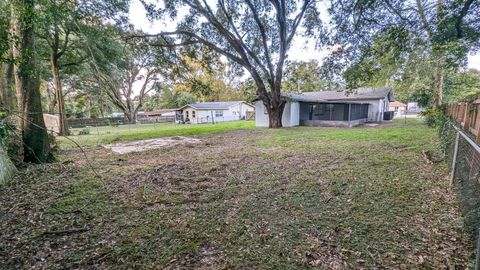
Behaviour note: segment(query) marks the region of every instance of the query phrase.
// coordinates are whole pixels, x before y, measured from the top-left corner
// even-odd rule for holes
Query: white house
[[[247,112],[251,112],[255,111],[255,107],[252,105],[244,101],[230,101],[228,102],[208,102],[194,103],[186,105],[178,109],[179,114],[182,121],[192,123],[194,124],[201,123],[222,122],[239,120],[246,119]]]
[[[354,126],[366,122],[379,122],[392,119],[393,113],[389,113],[389,102],[394,100],[393,93],[390,88],[360,88],[350,92],[342,91],[331,91],[309,92],[298,94],[282,94],[287,101],[282,118],[282,125],[288,127],[301,125],[310,126]],[[255,104],[256,109],[255,112],[256,126],[261,127],[268,127],[269,123],[268,113],[262,101],[257,100]]]

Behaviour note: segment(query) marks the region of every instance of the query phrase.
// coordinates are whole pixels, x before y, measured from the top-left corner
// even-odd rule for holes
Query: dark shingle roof
[[[187,105],[181,108],[183,108],[189,106],[194,108],[197,109],[207,109],[228,110],[229,107],[236,105],[245,101],[230,101],[228,102],[208,102],[192,103]]]
[[[354,101],[361,100],[382,99],[387,96],[390,101],[394,100],[393,94],[391,88],[360,88],[350,91],[352,92],[342,91],[328,91],[310,92],[306,92],[299,94],[292,94],[288,93],[284,94],[285,97],[290,98],[297,101],[314,102],[341,101]]]

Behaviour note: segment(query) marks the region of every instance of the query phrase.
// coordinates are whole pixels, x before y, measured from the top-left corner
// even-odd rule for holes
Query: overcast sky
[[[170,28],[169,30],[173,30],[175,26],[174,23],[167,24],[156,22],[152,24],[147,18],[145,10],[143,6],[139,0],[133,0],[131,4],[129,18],[131,22],[136,28],[149,33],[155,33],[160,32],[160,29],[166,30]],[[309,42],[308,39],[299,36],[294,39],[291,49],[289,51],[289,60],[299,60],[306,61],[314,59],[318,60],[321,63],[326,53],[325,51],[320,51],[315,49],[313,42]],[[480,70],[480,54],[475,55],[470,55],[468,58],[468,67]],[[323,14],[327,14],[324,11]]]

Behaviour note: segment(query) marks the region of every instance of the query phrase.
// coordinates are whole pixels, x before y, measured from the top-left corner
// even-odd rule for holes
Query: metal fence
[[[465,227],[471,237],[472,244],[476,247],[476,265],[475,269],[480,269],[480,239],[479,235],[480,221],[480,148],[477,143],[473,140],[472,135],[465,132],[453,124],[450,124],[448,133],[454,134],[448,149],[448,154],[450,170],[450,180],[452,185],[456,191],[460,206],[460,210],[464,218]]]

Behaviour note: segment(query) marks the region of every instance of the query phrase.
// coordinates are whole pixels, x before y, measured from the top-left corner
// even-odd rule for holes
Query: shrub
[[[441,110],[437,109],[429,108],[421,113],[425,120],[425,123],[430,127],[439,127],[442,123],[443,118],[445,117],[443,112]]]
[[[90,127],[86,126],[88,127],[86,127],[79,131],[78,135],[89,135],[90,133]]]

